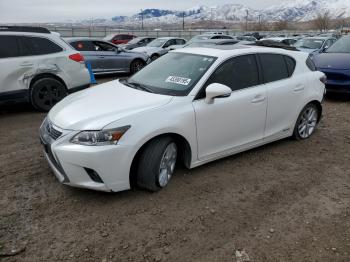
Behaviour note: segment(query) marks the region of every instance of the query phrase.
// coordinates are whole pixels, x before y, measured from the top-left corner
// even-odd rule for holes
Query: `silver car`
[[[173,50],[175,50],[181,48],[187,47],[188,45],[193,43],[205,41],[210,40],[227,40],[232,39],[234,38],[228,35],[213,32],[213,33],[204,34],[195,36],[189,40],[186,44],[177,45],[173,45],[168,49]]]
[[[298,50],[312,54],[313,53],[321,52],[333,45],[336,41],[338,39],[331,37],[307,37],[297,41],[294,45]]]
[[[144,47],[141,47],[133,49],[133,51],[143,53],[149,55],[152,61],[167,53],[168,52],[170,47],[176,45],[184,45],[186,44],[186,40],[181,38],[173,37],[162,37],[154,40]]]
[[[131,51],[128,51],[113,44],[99,39],[87,38],[67,38],[66,41],[84,56],[86,62],[90,63],[94,74],[125,73],[135,73],[141,69],[149,62],[150,62],[148,54],[139,53]]]

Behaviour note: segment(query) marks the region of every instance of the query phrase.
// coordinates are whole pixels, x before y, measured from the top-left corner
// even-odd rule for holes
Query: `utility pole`
[[[260,31],[262,30],[261,21],[261,16],[263,15],[259,14],[258,19],[258,27]]]
[[[185,12],[183,12],[182,15],[182,29],[185,30]]]
[[[143,11],[141,8],[141,27],[143,31],[144,29],[143,16]]]
[[[250,11],[246,10],[246,33],[248,30],[248,22],[249,12]]]

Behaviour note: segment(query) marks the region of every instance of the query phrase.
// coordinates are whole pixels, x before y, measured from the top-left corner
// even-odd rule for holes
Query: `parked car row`
[[[224,34],[214,33],[197,36],[186,43],[185,39],[174,37],[163,37],[155,39],[147,37],[141,38],[134,38],[129,44],[117,45],[104,40],[91,38],[68,38],[64,40],[57,34],[50,32],[44,28],[12,27],[0,27],[0,65],[2,69],[0,73],[0,104],[16,101],[30,102],[38,110],[47,111],[69,93],[88,87],[90,83],[90,76],[86,64],[90,64],[93,74],[128,73],[134,74],[148,64],[172,50],[184,48],[185,49],[202,47],[218,49],[222,46],[229,49],[236,45],[255,44],[255,41],[241,41],[236,38]],[[349,92],[350,85],[349,60],[347,56],[350,52],[348,48],[350,44],[349,37],[344,37],[337,41],[332,37],[323,36],[319,37],[308,37],[298,40],[293,46],[299,50],[310,53],[310,66],[324,72],[328,76],[327,88],[328,92]],[[269,46],[276,47],[287,47],[290,43],[283,41],[290,38],[279,38],[270,38]],[[140,45],[149,42],[144,47],[131,48]],[[281,45],[272,44],[275,42]],[[336,44],[333,49],[334,41]]]
[[[47,162],[60,182],[67,185],[103,191],[114,192],[128,189],[135,185],[151,191],[157,191],[167,186],[173,176],[176,165],[181,162],[188,168],[193,168],[217,159],[288,137],[293,137],[298,140],[307,139],[314,133],[322,115],[322,103],[326,89],[336,92],[350,92],[350,36],[341,38],[330,47],[312,55],[280,43],[276,45],[270,42],[261,41],[257,43],[250,41],[246,44],[236,39],[202,39],[164,55],[159,52],[159,59],[151,60],[152,54],[175,45],[185,45],[185,39],[170,37],[155,39],[138,52],[126,50],[112,43],[103,40],[87,38],[72,38],[64,40],[57,34],[42,28],[14,27],[0,27],[0,103],[17,100],[27,101],[40,110],[50,111],[40,127],[40,138]],[[90,78],[85,62],[92,64],[95,73],[124,71],[135,73],[127,79],[113,81],[69,95],[66,94],[88,87]],[[134,69],[134,61],[143,61]]]

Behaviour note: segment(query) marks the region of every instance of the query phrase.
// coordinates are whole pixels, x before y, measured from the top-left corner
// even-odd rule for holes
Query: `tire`
[[[30,97],[31,95],[31,103],[33,107],[40,111],[48,112],[55,104],[64,98],[68,94],[65,86],[59,81],[53,78],[42,78],[36,81],[35,81],[31,88]]]
[[[175,167],[177,159],[177,145],[171,137],[163,137],[152,141],[148,144],[142,153],[139,160],[137,171],[137,185],[142,188],[146,189],[150,191],[155,192],[167,186],[174,172]]]
[[[158,54],[154,54],[150,57],[151,61],[154,61],[159,58],[159,55]]]
[[[132,62],[130,66],[130,71],[133,75],[134,74],[139,71],[145,66],[145,62],[139,59],[137,59],[133,61]]]
[[[306,105],[301,112],[298,117],[296,124],[294,128],[293,137],[297,140],[301,140],[308,139],[314,132],[316,128],[319,121],[320,114],[319,110],[315,104],[311,103],[307,105]]]

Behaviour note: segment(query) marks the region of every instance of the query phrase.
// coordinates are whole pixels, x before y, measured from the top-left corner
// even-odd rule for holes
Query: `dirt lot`
[[[0,183],[1,187],[0,210],[0,260],[5,261],[206,261],[248,261],[244,258],[237,258],[240,250],[253,261],[350,261],[350,99],[327,99],[324,105],[324,117],[315,135],[307,141],[297,142],[289,139],[218,161],[190,171],[179,167],[169,187],[161,192],[153,194],[139,190],[110,194],[72,188],[59,184],[44,159],[38,137],[38,128],[45,115],[24,106],[0,108]]]

